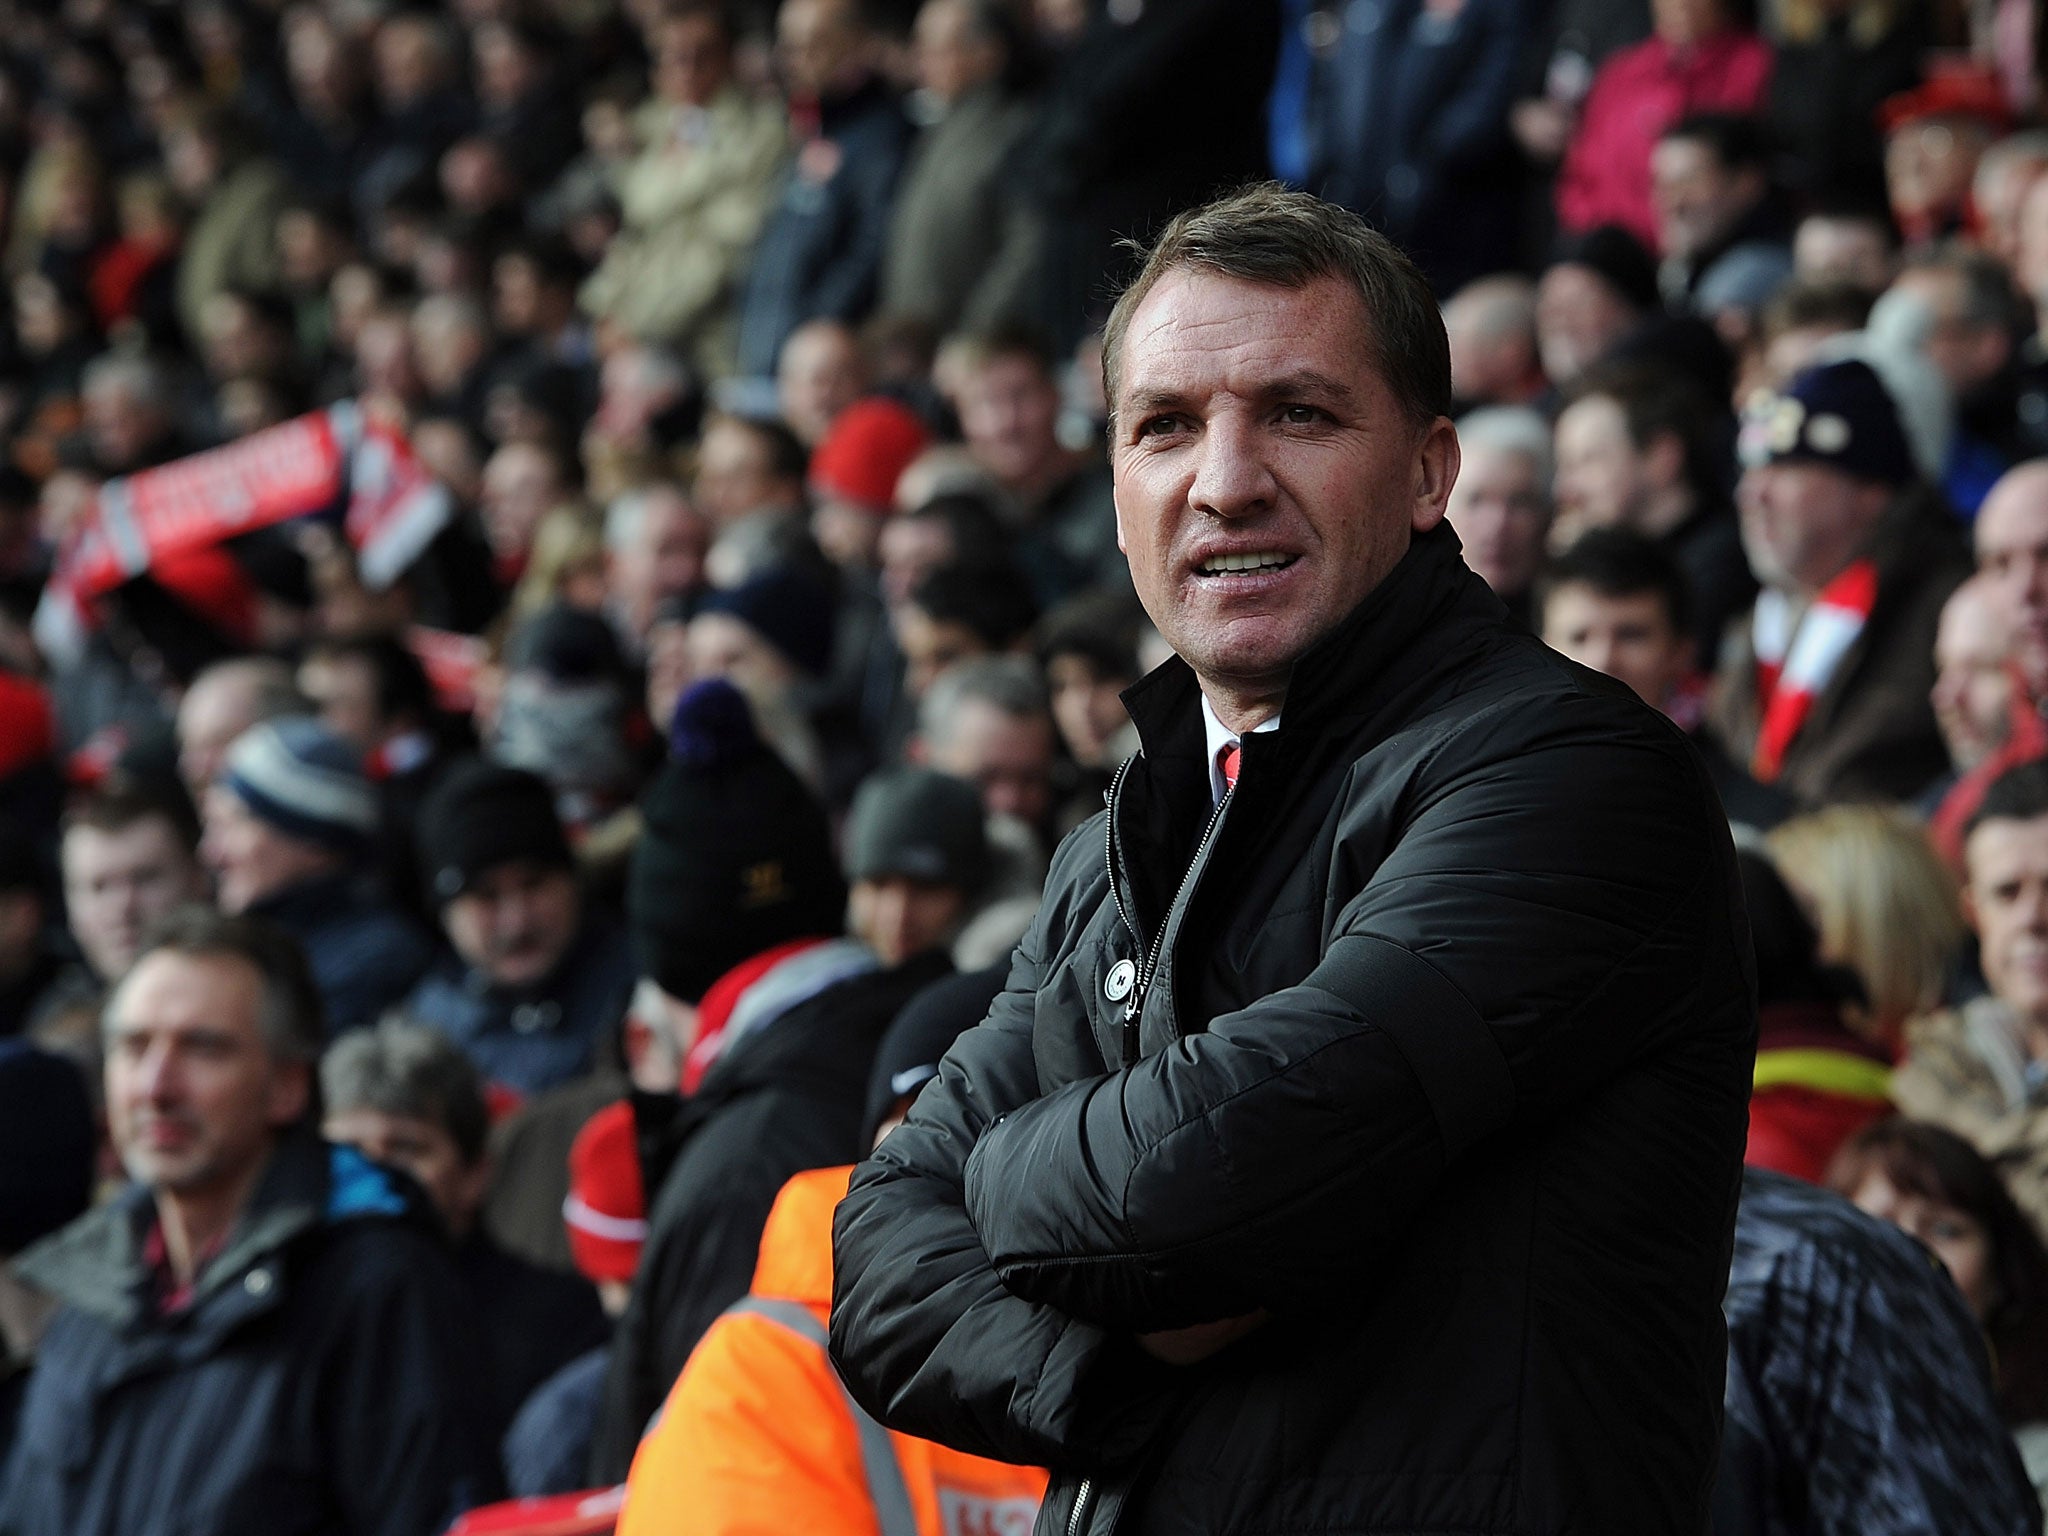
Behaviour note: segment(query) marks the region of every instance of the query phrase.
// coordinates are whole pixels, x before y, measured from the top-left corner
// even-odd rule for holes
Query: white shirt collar
[[[1201,709],[1206,736],[1207,756],[1213,803],[1220,803],[1226,788],[1218,758],[1225,747],[1238,745],[1242,738],[1222,723],[1204,693],[1201,698]],[[1281,716],[1277,713],[1252,729],[1251,735],[1277,731]]]

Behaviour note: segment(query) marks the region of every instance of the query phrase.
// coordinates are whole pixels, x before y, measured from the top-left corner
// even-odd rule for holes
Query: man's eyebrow
[[[1303,369],[1274,379],[1262,386],[1259,393],[1265,399],[1316,397],[1347,403],[1356,397],[1356,390],[1351,383],[1311,369]]]
[[[1262,401],[1298,398],[1322,399],[1347,404],[1358,396],[1354,384],[1312,369],[1302,369],[1263,382],[1256,387],[1255,396]],[[1169,388],[1140,388],[1127,393],[1118,415],[1137,416],[1184,407],[1188,397],[1181,391]]]

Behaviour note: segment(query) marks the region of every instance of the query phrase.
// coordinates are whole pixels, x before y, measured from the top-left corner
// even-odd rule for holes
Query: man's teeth
[[[1282,553],[1272,552],[1249,552],[1238,554],[1226,554],[1215,556],[1204,562],[1199,569],[1204,575],[1278,568],[1288,563],[1290,557]]]

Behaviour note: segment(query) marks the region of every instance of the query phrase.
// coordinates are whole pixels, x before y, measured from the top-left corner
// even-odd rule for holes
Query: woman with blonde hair
[[[1850,1011],[1849,1020],[1864,1036],[1897,1052],[1907,1020],[1936,1006],[1965,931],[1953,878],[1930,848],[1920,821],[1899,807],[1841,804],[1796,818],[1771,831],[1766,840],[1774,861],[1820,930],[1822,959],[1851,968],[1863,983],[1868,1005]]]

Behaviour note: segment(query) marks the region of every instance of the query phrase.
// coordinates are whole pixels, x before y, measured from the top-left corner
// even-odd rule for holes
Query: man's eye
[[[1159,437],[1169,435],[1178,430],[1182,425],[1178,417],[1163,415],[1147,419],[1139,426],[1139,437]]]
[[[1281,413],[1282,419],[1291,425],[1310,425],[1323,420],[1323,412],[1312,406],[1300,404],[1285,406]]]

